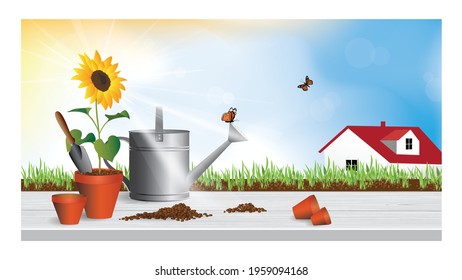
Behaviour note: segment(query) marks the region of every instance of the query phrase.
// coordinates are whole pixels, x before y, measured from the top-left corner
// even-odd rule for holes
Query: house
[[[401,169],[405,169],[417,167],[423,171],[425,171],[427,164],[441,168],[442,158],[442,154],[438,147],[433,143],[419,127],[407,127],[387,126],[383,120],[379,126],[347,126],[341,131],[322,148],[318,153],[324,153],[324,159],[326,163],[329,158],[336,165],[341,168],[352,169],[356,169],[360,162],[367,164],[371,161],[371,158],[384,166],[392,164],[398,164]]]

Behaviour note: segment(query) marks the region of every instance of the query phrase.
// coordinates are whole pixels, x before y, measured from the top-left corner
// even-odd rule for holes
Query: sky
[[[50,166],[63,166],[74,169],[65,149],[64,137],[54,118],[54,111],[62,111],[71,129],[78,128],[87,133],[92,131],[91,123],[81,114],[67,112],[73,108],[92,107],[84,96],[86,90],[78,88],[79,82],[71,80],[80,61],[79,54],[87,53],[91,58],[97,49],[103,58],[111,56],[118,65],[119,75],[127,79],[120,103],[103,113],[113,114],[126,109],[132,118],[116,120],[105,128],[103,135],[127,136],[130,130],[155,128],[155,106],[164,107],[164,129],[190,129],[190,160],[197,164],[226,139],[227,125],[219,119],[230,107],[237,107],[236,125],[250,141],[232,144],[214,163],[215,168],[230,168],[232,164],[263,162],[268,158],[278,165],[292,164],[299,168],[323,162],[323,156],[318,151],[346,125],[380,125],[381,120],[392,126],[419,126],[441,150],[442,148],[441,64],[441,20],[142,20],[23,20],[21,27],[21,164],[38,163],[40,159]],[[128,165],[128,145],[122,144],[121,150],[114,161]],[[315,82],[306,93],[298,88],[307,75]],[[96,158],[91,146],[85,146],[91,158]]]

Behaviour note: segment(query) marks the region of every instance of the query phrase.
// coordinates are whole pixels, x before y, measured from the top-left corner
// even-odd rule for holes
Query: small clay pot
[[[327,225],[331,224],[331,219],[329,214],[326,208],[324,207],[318,211],[311,216],[311,220],[313,225]]]
[[[70,225],[74,225],[79,223],[83,210],[87,200],[86,196],[81,194],[56,194],[52,196],[52,200],[60,222],[61,224]]]
[[[319,205],[315,195],[310,195],[292,208],[293,212],[294,215],[296,219],[310,219],[313,214],[318,211],[319,211]]]

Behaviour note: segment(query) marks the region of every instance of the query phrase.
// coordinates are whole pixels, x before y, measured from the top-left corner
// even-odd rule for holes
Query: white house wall
[[[358,160],[358,163],[369,164],[372,156],[379,164],[384,165],[388,165],[388,162],[379,154],[360,138],[349,129],[348,129],[343,133],[333,142],[324,150],[324,160],[326,165],[328,158],[337,166],[341,168],[345,168],[346,164],[346,160]]]
[[[410,130],[403,136],[397,141],[396,153],[398,154],[405,155],[419,155],[420,151],[420,142],[413,132]],[[406,138],[411,138],[412,140],[412,150],[406,150]]]

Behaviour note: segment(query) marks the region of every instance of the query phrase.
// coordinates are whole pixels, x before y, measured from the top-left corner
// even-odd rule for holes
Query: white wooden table
[[[78,225],[60,225],[50,197],[56,192],[22,192],[21,213],[22,240],[442,240],[442,192],[190,192],[190,198],[183,201],[168,202],[152,202],[138,201],[130,199],[127,192],[120,193],[112,219],[88,219],[84,212]],[[162,207],[169,207],[182,202],[201,213],[206,212],[214,216],[181,222],[170,220],[140,220],[126,221],[119,218],[142,212],[153,212]],[[321,207],[327,207],[332,220],[332,225],[313,226],[310,220],[295,220],[291,207],[311,194],[315,194]],[[228,208],[236,207],[238,204],[252,202],[257,207],[264,207],[268,212],[256,213],[223,213]]]

